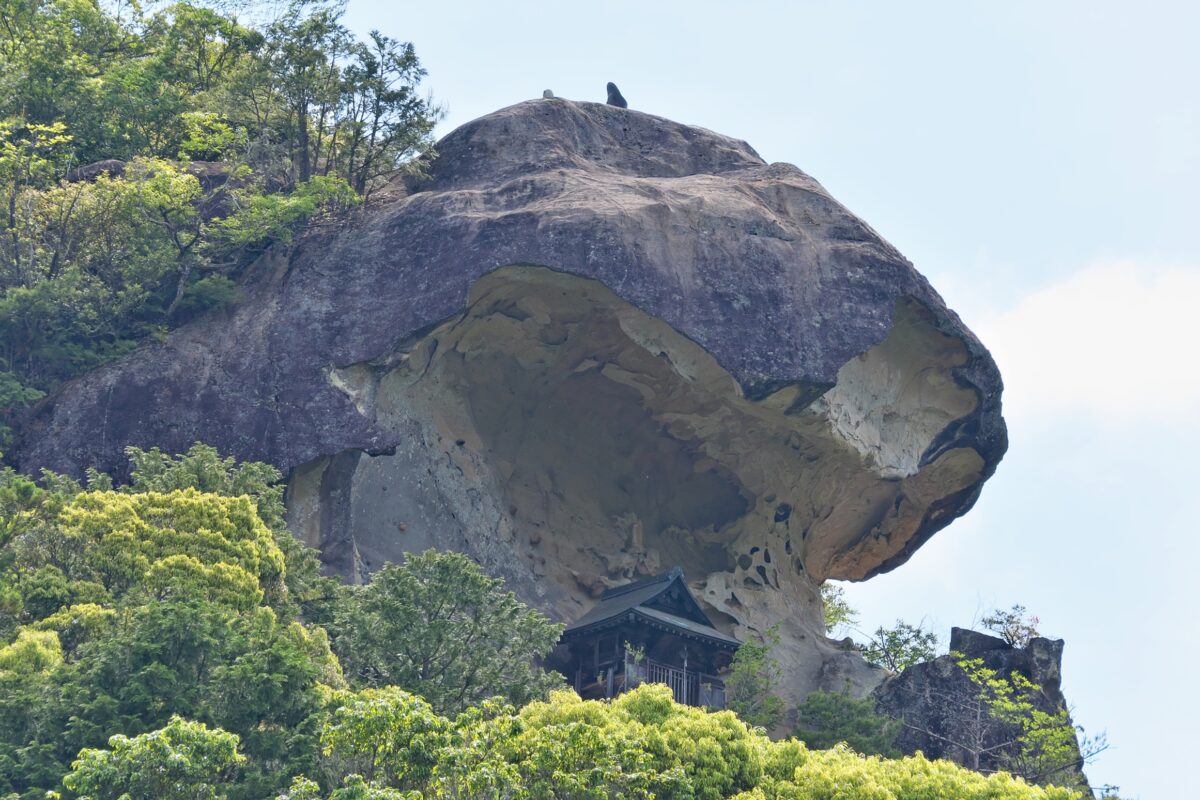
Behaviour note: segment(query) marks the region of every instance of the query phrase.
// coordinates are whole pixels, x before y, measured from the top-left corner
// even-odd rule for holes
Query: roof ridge
[[[603,600],[621,596],[631,591],[644,588],[661,582],[668,583],[677,578],[682,578],[683,572],[679,566],[674,566],[668,571],[636,581],[607,589],[599,599]]]

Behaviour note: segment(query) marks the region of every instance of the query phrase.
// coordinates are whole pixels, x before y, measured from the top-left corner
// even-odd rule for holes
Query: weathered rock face
[[[931,661],[916,665],[886,679],[874,692],[879,711],[904,721],[897,744],[906,753],[921,751],[931,758],[946,758],[974,769],[993,771],[1002,766],[997,760],[998,746],[1010,741],[1019,730],[975,711],[984,708],[976,700],[978,690],[957,664],[957,656],[945,655]],[[1061,661],[1064,641],[1034,637],[1025,648],[1013,647],[1001,639],[966,629],[951,628],[950,651],[978,660],[1007,680],[1017,673],[1041,688],[1032,699],[1037,709],[1051,714],[1068,709],[1061,687]],[[1080,763],[1072,772],[1081,786],[1087,787]],[[978,760],[964,743],[971,743],[980,754]]]
[[[860,580],[903,563],[932,534],[969,509],[1006,448],[998,373],[988,353],[903,257],[796,167],[766,163],[745,143],[641,113],[595,104],[548,99],[519,104],[466,125],[444,139],[426,180],[407,189],[399,185],[339,232],[308,235],[293,252],[267,258],[238,309],[197,323],[65,388],[44,404],[17,456],[22,469],[119,468],[124,444],[181,449],[201,439],[238,458],[268,460],[289,474],[289,512],[297,534],[322,549],[329,569],[354,580],[406,552],[432,546],[467,551],[531,602],[562,619],[577,619],[606,587],[677,564],[724,628],[743,637],[781,621],[785,668],[794,692],[877,683],[878,673],[824,638],[817,588],[824,578]]]

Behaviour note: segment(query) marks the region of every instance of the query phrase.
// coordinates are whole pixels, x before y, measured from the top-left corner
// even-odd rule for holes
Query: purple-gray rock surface
[[[562,620],[580,617],[604,588],[678,564],[719,625],[744,637],[782,620],[784,665],[796,695],[818,686],[873,685],[879,677],[824,637],[818,589],[824,578],[864,579],[902,563],[930,536],[970,508],[1006,448],[999,374],[987,351],[908,261],[797,167],[766,163],[744,142],[635,111],[553,98],[521,103],[469,123],[445,137],[425,179],[395,182],[352,219],[263,257],[236,308],[204,318],[66,386],[39,407],[14,455],[22,470],[121,470],[126,444],[180,451],[199,439],[236,458],[269,461],[289,476],[288,509],[296,534],[322,549],[328,569],[355,581],[387,560],[430,546],[465,550],[532,602]]]
[[[966,629],[952,628],[949,648],[951,653],[910,667],[884,680],[873,692],[878,710],[903,722],[896,743],[904,753],[923,752],[928,758],[944,758],[987,773],[1015,766],[1005,759],[1020,751],[1013,743],[1022,733],[1021,728],[990,713],[990,706],[982,698],[980,688],[959,665],[959,657],[977,661],[980,667],[994,672],[996,678],[1013,683],[1017,675],[1037,687],[1029,693],[1016,691],[1014,695],[1048,716],[1070,711],[1061,688],[1064,641],[1035,637],[1018,648],[999,638]],[[1066,754],[1043,753],[1034,749],[1025,764],[1013,758],[1017,766],[1049,770],[1039,778],[1089,792],[1077,738],[1072,738]]]

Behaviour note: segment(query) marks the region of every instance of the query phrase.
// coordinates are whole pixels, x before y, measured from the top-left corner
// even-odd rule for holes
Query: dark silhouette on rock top
[[[182,451],[199,439],[238,459],[270,461],[288,475],[288,511],[296,534],[320,549],[328,570],[356,581],[385,562],[431,546],[466,551],[527,601],[568,622],[579,618],[607,589],[678,564],[715,626],[743,641],[782,619],[780,654],[791,692],[873,686],[882,677],[825,638],[817,587],[824,578],[864,579],[902,564],[924,541],[970,508],[1006,449],[999,374],[988,352],[903,256],[797,167],[766,163],[744,142],[654,116],[595,103],[535,100],[497,111],[449,133],[422,179],[398,179],[341,227],[324,226],[261,258],[234,308],[212,314],[73,382],[40,404],[12,453],[22,471],[122,470],[126,444]]]
[[[628,108],[628,104],[616,85],[612,82],[607,82],[607,104],[622,108]]]

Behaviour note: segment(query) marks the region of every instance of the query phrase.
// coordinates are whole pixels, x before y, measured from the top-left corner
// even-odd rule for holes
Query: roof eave
[[[742,644],[731,637],[727,638],[714,629],[718,636],[710,636],[701,631],[690,630],[641,613],[636,608],[621,612],[611,617],[593,622],[579,628],[568,628],[563,632],[560,642],[621,624],[637,620],[649,625],[669,632],[682,638],[690,638],[735,652]]]

